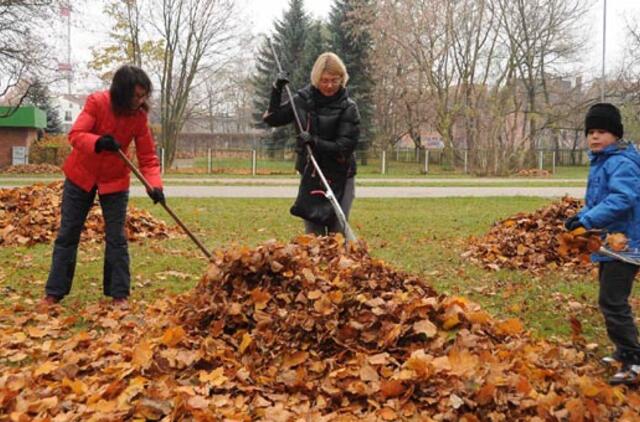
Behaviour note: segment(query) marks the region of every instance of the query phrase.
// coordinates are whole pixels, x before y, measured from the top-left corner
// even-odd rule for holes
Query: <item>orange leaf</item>
[[[145,340],[140,341],[133,350],[132,361],[133,366],[139,369],[144,369],[148,368],[151,363],[153,356],[153,351],[151,346],[149,342]]]
[[[413,329],[416,333],[420,333],[424,334],[428,338],[434,337],[437,333],[437,328],[430,320],[426,319],[425,320],[419,321],[413,324]]]
[[[397,397],[401,395],[405,391],[405,387],[401,381],[397,380],[383,380],[380,385],[380,389],[381,393],[385,399],[390,398]]]
[[[186,332],[184,330],[181,326],[176,326],[170,328],[166,330],[161,339],[161,343],[169,347],[174,347],[178,345],[186,336]]]
[[[52,372],[57,369],[57,365],[50,361],[48,361],[43,364],[37,368],[34,374],[35,377],[39,377],[41,375],[46,375]]]
[[[251,291],[251,296],[256,309],[261,310],[265,308],[271,298],[271,294],[267,291],[257,288]]]
[[[308,359],[310,353],[303,351],[299,351],[287,356],[284,358],[283,365],[282,363],[283,368],[288,369],[294,367],[303,363]]]
[[[495,325],[496,329],[499,333],[507,335],[518,335],[524,331],[524,327],[521,321],[517,318],[508,319],[500,322]]]
[[[246,349],[250,346],[253,341],[253,340],[250,334],[245,332],[243,335],[241,343],[239,347],[239,351],[242,355],[244,353]]]

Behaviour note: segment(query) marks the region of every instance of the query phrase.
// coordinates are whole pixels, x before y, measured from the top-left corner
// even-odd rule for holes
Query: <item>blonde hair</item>
[[[322,73],[326,72],[337,75],[341,77],[341,86],[345,87],[349,79],[346,67],[340,57],[334,53],[330,52],[325,52],[318,56],[311,71],[311,84],[317,88],[321,77]]]

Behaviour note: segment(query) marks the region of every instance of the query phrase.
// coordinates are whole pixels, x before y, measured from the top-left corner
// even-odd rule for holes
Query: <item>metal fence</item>
[[[164,171],[178,173],[257,175],[295,175],[294,166],[296,155],[293,149],[211,149],[179,151],[170,169],[164,167],[164,153],[161,148],[159,152]],[[402,175],[447,174],[466,174],[472,172],[471,163],[472,156],[476,160],[491,156],[494,151],[484,150],[470,152],[464,149],[455,149],[449,156],[440,149],[428,149],[398,148],[391,150],[372,149],[356,152],[358,174]],[[585,150],[568,150],[536,150],[536,168],[555,173],[557,167],[588,166],[588,158]]]

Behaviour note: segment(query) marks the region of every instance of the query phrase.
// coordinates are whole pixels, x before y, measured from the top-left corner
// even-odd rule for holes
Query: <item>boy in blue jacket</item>
[[[624,233],[628,240],[628,249],[622,253],[637,258],[640,254],[640,155],[633,145],[623,140],[623,127],[619,110],[614,105],[607,103],[599,103],[591,106],[585,117],[585,133],[590,151],[590,168],[584,208],[576,215],[566,220],[565,227],[570,231],[582,226],[586,229],[600,229],[607,233]],[[628,298],[631,293],[634,279],[638,271],[638,266],[615,260],[596,253],[592,255],[592,261],[599,263],[599,306],[603,314],[608,335],[615,346],[614,356],[603,358],[603,362],[610,364],[616,361],[621,362],[621,369],[608,380],[613,385],[624,384],[629,385],[636,384],[640,379],[640,344],[638,340],[638,332]]]

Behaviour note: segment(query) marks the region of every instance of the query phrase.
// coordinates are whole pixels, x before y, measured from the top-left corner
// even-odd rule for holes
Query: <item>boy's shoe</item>
[[[637,385],[640,381],[640,365],[624,364],[622,368],[609,379],[609,385]]]
[[[612,366],[621,362],[615,356],[611,355],[612,356],[607,356],[603,357],[600,359],[600,363],[606,366]]]

